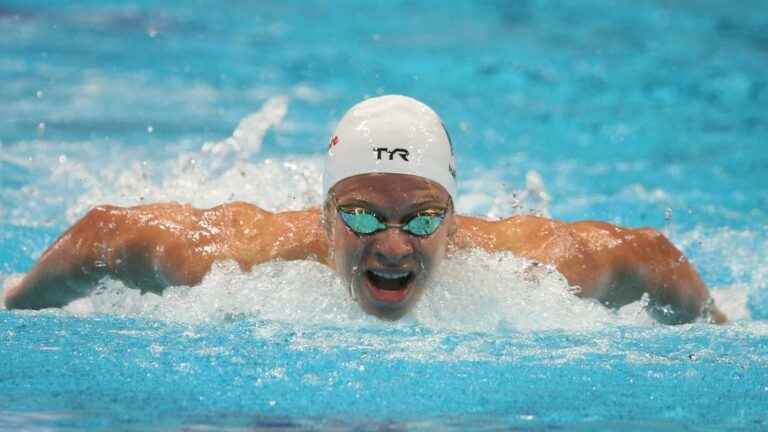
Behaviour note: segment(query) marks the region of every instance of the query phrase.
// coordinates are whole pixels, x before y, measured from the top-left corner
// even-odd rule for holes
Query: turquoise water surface
[[[661,229],[691,258],[732,323],[721,327],[700,323],[670,327],[654,323],[638,301],[615,312],[573,297],[556,271],[531,276],[524,259],[469,251],[449,258],[412,315],[393,325],[363,315],[332,272],[313,262],[267,263],[244,275],[230,263],[220,263],[199,287],[173,287],[163,296],[141,294],[106,280],[96,294],[58,311],[0,311],[0,430],[369,430],[763,430],[768,428],[768,77],[768,18],[762,1],[600,1],[368,2],[38,1],[0,1],[0,269],[0,285],[21,275],[62,231],[96,204],[129,205],[174,200],[202,207],[242,199],[276,212],[319,205],[322,153],[335,122],[348,107],[367,96],[400,92],[423,100],[441,114],[457,148],[460,212],[496,218],[532,211],[568,221],[591,219]]]

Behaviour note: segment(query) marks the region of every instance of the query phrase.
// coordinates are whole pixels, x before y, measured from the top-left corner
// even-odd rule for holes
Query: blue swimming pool
[[[487,430],[762,430],[768,428],[768,79],[768,17],[761,2],[574,1],[398,2],[135,2],[25,0],[0,3],[0,252],[0,285],[26,272],[49,243],[92,206],[176,200],[202,206],[243,199],[274,211],[319,205],[322,152],[333,125],[347,108],[364,97],[387,93],[408,94],[427,102],[443,116],[457,149],[460,211],[494,218],[535,211],[565,220],[593,219],[661,229],[691,258],[732,322],[722,328],[701,323],[671,327],[654,323],[640,301],[615,312],[571,296],[558,273],[526,274],[526,262],[513,256],[466,252],[449,258],[413,314],[395,325],[364,316],[332,272],[313,262],[267,263],[244,275],[230,263],[220,263],[199,288],[172,287],[163,297],[141,294],[106,280],[96,294],[59,310],[25,312],[0,310],[0,430]]]

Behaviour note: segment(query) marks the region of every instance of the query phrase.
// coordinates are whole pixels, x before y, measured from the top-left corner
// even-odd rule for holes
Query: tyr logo
[[[393,160],[395,155],[399,155],[404,161],[408,161],[409,152],[407,149],[397,148],[390,150],[385,147],[373,148],[373,150],[377,155],[377,160],[382,160],[382,154],[387,153],[389,160]]]

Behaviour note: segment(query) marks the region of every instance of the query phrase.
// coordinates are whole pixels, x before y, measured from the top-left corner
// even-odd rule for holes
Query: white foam
[[[319,350],[350,349],[371,352],[386,359],[406,359],[416,361],[479,361],[494,362],[535,361],[550,364],[584,360],[592,354],[626,355],[629,362],[646,364],[678,361],[693,353],[699,358],[717,358],[717,353],[701,349],[696,336],[732,338],[763,337],[768,330],[764,322],[739,321],[724,327],[697,324],[669,327],[657,323],[644,311],[645,301],[634,302],[618,311],[609,310],[593,301],[579,299],[573,295],[563,277],[553,269],[506,254],[489,254],[471,250],[448,259],[428,288],[427,294],[410,315],[397,322],[387,323],[365,314],[350,298],[344,285],[331,270],[315,262],[304,261],[267,263],[255,267],[251,273],[243,273],[233,263],[219,263],[199,287],[170,287],[163,296],[148,294],[143,296],[117,282],[108,281],[98,293],[67,306],[64,313],[125,315],[192,325],[186,336],[196,337],[196,324],[247,322],[255,338],[287,340],[292,350]],[[690,336],[673,356],[662,356],[639,348],[663,335]],[[562,331],[574,338],[562,340],[562,346],[539,340],[544,335],[562,335]],[[765,359],[757,351],[743,354],[756,364],[765,364]]]
[[[407,326],[416,324],[433,330],[487,332],[526,331],[559,329],[588,330],[619,324],[648,325],[654,323],[644,311],[640,302],[617,313],[593,301],[578,299],[573,293],[563,276],[552,267],[539,265],[506,253],[489,254],[479,251],[465,251],[447,259],[410,315],[396,325]],[[212,271],[198,287],[169,287],[162,296],[151,294],[141,295],[118,282],[108,281],[92,296],[70,304],[65,310],[78,314],[102,313],[139,316],[176,322],[195,323],[247,318],[295,324],[301,326],[365,326],[378,323],[377,319],[366,315],[351,299],[343,282],[329,269],[318,263],[307,261],[271,262],[256,266],[251,273],[242,273],[234,263],[217,263]]]
[[[698,267],[706,268],[710,267],[717,268],[719,272],[727,274],[732,283],[714,290],[712,294],[716,301],[731,319],[751,319],[749,303],[753,303],[752,308],[761,311],[768,311],[768,255],[754,251],[768,251],[768,239],[765,232],[754,229],[713,228],[697,227],[691,230],[683,231],[673,225],[669,230],[670,237],[682,250],[695,249],[699,258],[693,262]]]

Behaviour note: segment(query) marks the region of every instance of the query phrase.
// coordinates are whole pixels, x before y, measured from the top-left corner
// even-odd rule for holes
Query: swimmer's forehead
[[[405,207],[427,205],[449,206],[450,196],[445,189],[437,183],[422,177],[404,174],[378,173],[372,173],[351,177],[341,181],[333,187],[330,195],[334,198],[337,204],[343,204],[355,202],[369,203],[373,205],[387,207]]]

